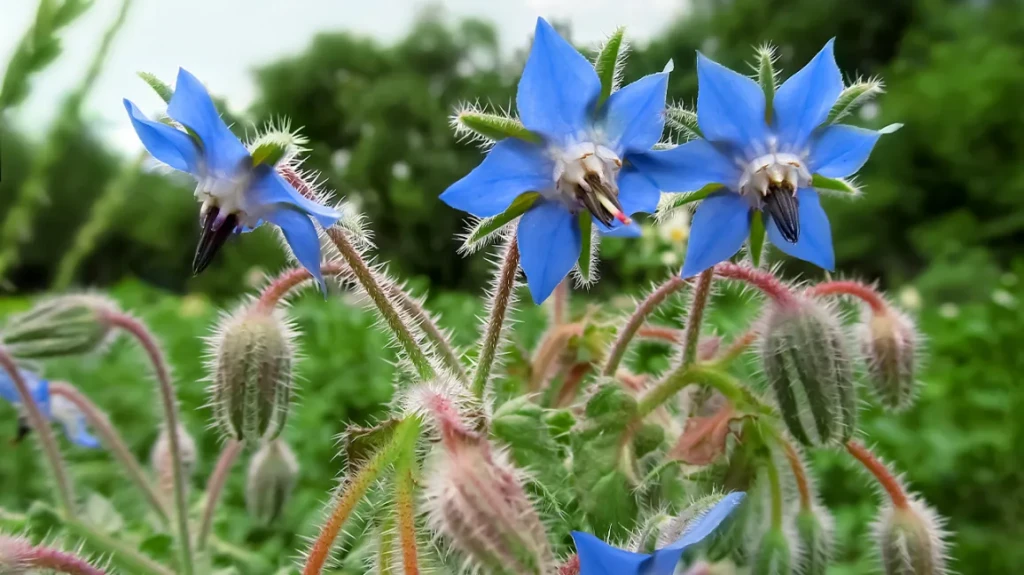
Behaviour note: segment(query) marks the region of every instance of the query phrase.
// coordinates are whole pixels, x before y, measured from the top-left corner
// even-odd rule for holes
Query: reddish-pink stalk
[[[212,530],[212,525],[215,511],[228,476],[243,446],[241,442],[231,439],[223,448],[207,484],[206,491],[206,502],[197,537],[196,548],[200,551],[204,549],[209,536]]]
[[[684,287],[689,282],[674,275],[645,298],[629,318],[624,326],[620,329],[616,339],[610,350],[605,364],[601,373],[606,376],[613,375],[618,368],[630,343],[650,314],[670,296]]]
[[[694,363],[697,358],[697,349],[704,316],[710,297],[713,280],[713,270],[709,269],[701,273],[698,277],[690,310],[687,316],[684,331],[684,344],[682,365],[686,366]]]
[[[71,553],[43,546],[34,546],[24,539],[0,535],[0,563],[6,565],[9,561],[13,566],[16,573],[21,569],[30,568],[43,569],[71,575],[106,575],[106,572],[93,566],[85,560]]]
[[[579,575],[580,571],[580,564],[578,555],[573,554],[558,570],[558,575]]]
[[[792,304],[796,298],[792,291],[781,281],[769,272],[758,269],[732,263],[721,263],[714,268],[715,275],[724,278],[746,282],[764,293],[778,304],[785,305]]]
[[[566,348],[571,337],[583,335],[583,325],[579,323],[574,323],[556,326],[545,336],[540,344],[532,362],[528,390],[532,392],[539,390],[552,371],[552,366]]]
[[[847,451],[855,458],[869,471],[888,494],[894,507],[898,509],[906,509],[909,505],[907,497],[899,481],[877,457],[863,445],[853,439],[846,443]]]
[[[888,305],[882,295],[870,286],[856,281],[838,280],[821,283],[808,288],[805,292],[809,296],[843,295],[853,296],[862,300],[877,314],[886,313]]]
[[[303,268],[294,268],[284,272],[264,287],[255,305],[261,311],[268,313],[273,310],[284,297],[292,290],[303,283],[312,279],[311,274]],[[321,268],[322,274],[327,276],[343,274],[346,268],[340,263],[326,263]]]

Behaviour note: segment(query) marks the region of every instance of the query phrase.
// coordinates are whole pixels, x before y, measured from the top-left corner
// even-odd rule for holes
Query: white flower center
[[[740,179],[738,188],[740,193],[755,202],[755,206],[760,207],[761,200],[771,192],[778,190],[784,190],[794,194],[798,188],[809,186],[811,182],[811,175],[800,158],[796,154],[786,153],[772,153],[759,156],[747,164]]]
[[[553,177],[558,198],[575,211],[585,208],[608,227],[616,220],[626,224],[631,223],[628,215],[624,214],[618,196],[617,176],[622,166],[622,161],[616,153],[603,145],[592,142],[581,142],[553,152],[555,163]]]
[[[212,173],[206,173],[198,181],[194,195],[201,202],[200,217],[202,221],[211,207],[216,207],[220,210],[216,218],[221,221],[213,225],[216,229],[228,215],[233,214],[237,217],[240,225],[253,227],[259,219],[259,215],[248,213],[246,209],[247,205],[245,194],[252,182],[252,174],[246,170],[241,170],[228,176]]]

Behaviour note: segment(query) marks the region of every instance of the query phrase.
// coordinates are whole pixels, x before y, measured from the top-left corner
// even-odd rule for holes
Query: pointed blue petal
[[[698,123],[705,138],[713,142],[726,143],[740,150],[748,150],[752,144],[761,144],[769,137],[765,117],[765,99],[763,89],[753,80],[713,61],[698,52],[698,94],[697,105]]]
[[[826,128],[812,142],[809,160],[811,172],[832,178],[842,178],[852,175],[864,165],[881,134],[880,132],[846,125],[834,125]]]
[[[50,413],[50,403],[49,382],[26,370],[19,370],[20,375],[29,389],[30,394],[43,412],[48,418]],[[6,370],[0,369],[0,398],[14,405],[20,405],[21,399],[12,379]]]
[[[634,553],[610,546],[591,534],[577,531],[573,531],[571,534],[576,546],[576,551],[579,561],[579,575],[641,575],[645,563],[650,557],[649,555]]]
[[[559,202],[540,200],[523,215],[518,226],[517,236],[522,268],[526,276],[530,291],[535,303],[542,303],[571,270],[579,257],[582,249],[581,233],[576,216],[571,213]]]
[[[129,115],[134,129],[143,145],[153,157],[174,169],[190,173],[194,175],[198,175],[198,156],[199,152],[193,140],[185,133],[171,126],[151,120],[144,115],[135,104],[125,99],[124,104]]]
[[[774,222],[766,225],[769,240],[779,249],[789,255],[809,262],[829,271],[834,271],[835,262],[830,225],[826,214],[821,205],[819,194],[812,189],[805,188],[797,191],[800,229],[798,243],[790,243],[784,239]]]
[[[198,135],[203,144],[203,154],[206,164],[205,168],[215,173],[226,174],[233,173],[241,167],[250,154],[241,142],[229,129],[219,114],[205,87],[195,76],[183,69],[179,69],[174,93],[168,105],[167,114],[176,121],[188,127]]]
[[[692,525],[687,530],[680,539],[659,550],[655,551],[652,566],[644,575],[672,575],[685,549],[702,541],[714,532],[721,524],[743,501],[745,494],[741,492],[735,492],[727,495]]]
[[[703,139],[697,139],[671,149],[654,151],[629,156],[628,161],[646,176],[664,192],[683,192],[696,191],[708,184],[718,183],[730,187],[735,187],[740,179],[741,171],[736,162],[713,144]]]
[[[661,194],[660,189],[648,175],[640,170],[634,165],[628,165],[620,171],[617,181],[619,189],[619,200],[625,214],[632,216],[638,212],[649,213],[655,213]]]
[[[650,150],[652,146],[660,140],[664,129],[668,73],[660,73],[647,76],[615,92],[608,98],[604,112],[605,116],[604,123],[606,134],[610,141],[617,142],[616,151],[620,154],[631,152],[642,152]]]
[[[76,445],[92,449],[99,448],[101,445],[97,438],[90,434],[87,427],[87,421],[83,412],[69,400],[62,396],[53,396],[51,403],[53,419],[62,424],[67,439]]]
[[[261,215],[269,211],[273,211],[285,206],[304,212],[315,219],[325,229],[330,228],[342,215],[336,210],[307,198],[300,193],[282,176],[272,168],[266,165],[257,167],[252,184],[245,194],[245,204],[243,208],[249,215]]]
[[[312,276],[316,281],[321,292],[326,296],[326,286],[321,271],[321,246],[317,230],[313,223],[307,215],[297,210],[286,208],[270,212],[266,217],[267,220],[280,228],[295,257]]]
[[[553,163],[539,146],[511,138],[499,142],[490,150],[483,162],[467,175],[452,185],[439,197],[450,206],[478,217],[490,217],[503,212],[520,194],[530,191],[544,191],[554,187]]]
[[[781,144],[790,146],[796,151],[802,149],[812,131],[824,122],[843,89],[844,85],[841,73],[835,61],[833,49],[834,38],[803,68],[792,76],[779,87],[774,98],[773,111],[773,119]]]
[[[715,265],[732,257],[742,246],[749,233],[750,223],[750,206],[744,198],[738,194],[730,191],[712,193],[700,203],[693,217],[682,274],[684,278],[692,277]]]
[[[585,130],[590,122],[592,108],[600,92],[601,84],[592,64],[555,31],[543,18],[538,18],[533,45],[518,86],[516,101],[520,118],[526,127],[553,140],[562,141]]]

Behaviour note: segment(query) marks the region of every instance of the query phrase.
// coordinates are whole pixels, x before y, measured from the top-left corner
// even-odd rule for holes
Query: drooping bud
[[[542,574],[554,571],[554,560],[543,524],[523,488],[521,479],[502,453],[494,451],[486,439],[446,415],[438,420],[443,446],[435,455],[432,467],[427,476],[427,499],[432,527],[444,535],[484,571],[490,573]]]
[[[772,305],[765,320],[764,334],[761,355],[766,376],[773,390],[785,423],[794,437],[806,445],[818,445],[848,439],[856,429],[856,399],[849,351],[842,329],[832,310],[814,301],[802,299],[793,302]]]
[[[249,515],[266,525],[271,523],[280,516],[297,480],[299,467],[297,459],[288,445],[281,438],[266,443],[253,455],[248,471],[246,490],[246,504]]]
[[[917,351],[919,338],[914,325],[911,319],[893,308],[887,307],[882,311],[878,312],[866,307],[858,335],[863,353],[866,359],[867,372],[874,391],[882,405],[891,410],[898,410],[908,407],[913,401],[917,388],[915,379],[918,355]]]
[[[90,294],[74,294],[44,300],[25,313],[12,317],[0,331],[0,344],[16,359],[42,359],[88,353],[103,347],[109,340],[112,329],[108,318],[111,312],[116,310],[116,304],[101,296]]]
[[[803,575],[825,575],[830,561],[833,545],[833,522],[831,516],[826,508],[814,503],[810,508],[800,510],[797,514],[795,520],[796,532],[801,552],[799,572]]]
[[[944,520],[922,501],[916,498],[910,498],[906,507],[898,508],[888,504],[884,507],[876,524],[876,539],[879,547],[885,575],[946,575],[948,571],[946,566],[947,560],[945,539],[946,534],[943,528]]]
[[[662,548],[673,543],[678,540],[711,509],[723,499],[723,495],[718,493],[703,496],[695,500],[685,509],[663,524],[658,535],[656,547]]]
[[[257,308],[246,308],[225,319],[212,339],[212,349],[210,367],[212,371],[212,402],[218,424],[223,432],[234,439],[254,443],[271,440],[277,437],[283,429],[290,406],[292,391],[292,370],[295,351],[293,342],[294,331],[277,311],[267,312]]]
[[[750,575],[790,575],[792,571],[792,553],[790,544],[786,535],[781,528],[772,528],[765,533],[759,544],[751,563]]]
[[[152,449],[150,457],[152,468],[157,480],[160,491],[168,498],[172,497],[174,486],[174,464],[169,433],[165,427],[160,433]],[[192,476],[197,460],[196,445],[194,439],[183,426],[179,425],[177,429],[177,437],[183,475],[186,479]]]

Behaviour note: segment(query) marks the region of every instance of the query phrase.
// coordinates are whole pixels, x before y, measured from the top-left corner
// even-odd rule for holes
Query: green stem
[[[419,565],[415,521],[416,512],[415,503],[415,487],[416,463],[415,442],[404,446],[404,450],[397,459],[395,470],[395,502],[398,534],[404,575],[419,575]]]
[[[675,275],[646,297],[619,331],[615,342],[609,352],[607,361],[602,371],[603,375],[609,376],[614,375],[624,356],[629,344],[650,314],[671,295],[675,293],[688,283]]]
[[[686,326],[684,330],[684,347],[682,364],[686,366],[692,364],[696,361],[698,344],[705,311],[710,297],[710,290],[714,274],[714,268],[710,268],[700,274],[698,278],[690,311],[687,317]]]
[[[765,461],[765,467],[769,481],[771,513],[771,523],[772,527],[777,529],[782,527],[783,513],[782,514],[783,499],[781,483],[779,473],[774,460],[769,450],[769,454]]]
[[[517,278],[519,262],[519,253],[517,241],[510,240],[492,287],[494,293],[489,306],[490,311],[479,353],[476,369],[473,378],[472,389],[477,398],[483,398],[493,367],[499,345],[501,341],[506,317],[510,307]]]
[[[245,564],[251,569],[245,572],[257,573],[264,573],[273,572],[273,569],[263,557],[248,550],[220,539],[214,535],[210,535],[208,539],[209,547],[217,554]]]
[[[643,417],[649,414],[689,384],[701,383],[717,390],[739,409],[747,408],[761,414],[774,415],[774,410],[762,402],[738,380],[729,374],[710,366],[698,364],[688,367],[679,367],[648,391],[641,399],[638,406],[639,415]]]

